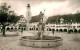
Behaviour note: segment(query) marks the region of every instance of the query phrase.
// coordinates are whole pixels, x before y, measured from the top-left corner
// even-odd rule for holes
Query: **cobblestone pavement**
[[[18,36],[8,37],[4,37],[0,36],[0,46],[1,50],[80,50],[80,41],[78,40],[75,41],[75,39],[80,39],[80,34],[68,34],[64,32],[64,33],[59,32],[55,32],[54,36],[59,36],[63,38],[63,45],[56,48],[34,48],[30,47],[22,46],[19,45],[19,40],[22,35],[21,32]],[[51,32],[46,32],[47,35],[53,35],[48,33],[53,33]],[[22,33],[27,35],[27,32],[25,31]],[[34,31],[31,31],[31,33],[34,33]],[[28,33],[28,35],[29,35],[29,34]]]

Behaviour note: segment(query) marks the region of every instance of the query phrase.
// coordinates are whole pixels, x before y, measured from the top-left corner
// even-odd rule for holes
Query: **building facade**
[[[27,22],[24,16],[23,15],[19,16],[21,17],[19,21],[14,25],[15,24],[12,24],[8,26],[6,26],[6,30],[20,30],[21,29],[26,30],[26,24]]]
[[[55,23],[51,24],[49,23],[45,25],[45,30],[48,31],[52,31],[54,28],[55,31],[59,31],[64,32],[62,31],[67,32],[69,31],[74,32],[80,32],[80,23],[74,22],[76,23],[73,22],[71,23],[67,22],[69,23],[64,23],[64,19],[62,17],[60,20],[60,23]],[[38,23],[39,22],[33,22],[35,23],[30,23],[30,27],[29,30],[34,30],[38,30],[38,25],[37,27]],[[35,28],[36,29],[34,29],[34,28]]]

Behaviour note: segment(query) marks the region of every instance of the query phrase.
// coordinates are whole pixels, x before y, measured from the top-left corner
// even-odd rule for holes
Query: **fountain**
[[[51,47],[56,47],[62,45],[62,40],[64,40],[60,37],[54,36],[49,36],[44,34],[45,32],[45,22],[43,21],[44,17],[43,19],[44,15],[44,13],[40,12],[39,16],[40,18],[40,20],[37,26],[38,26],[38,32],[36,34],[38,35],[32,36],[24,36],[20,38],[20,45],[23,45],[29,47],[38,47],[42,48]]]

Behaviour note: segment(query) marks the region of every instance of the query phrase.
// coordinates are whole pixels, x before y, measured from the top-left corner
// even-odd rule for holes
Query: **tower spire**
[[[29,30],[29,23],[31,19],[31,8],[30,4],[27,4],[27,10],[26,14],[27,26],[27,30]]]

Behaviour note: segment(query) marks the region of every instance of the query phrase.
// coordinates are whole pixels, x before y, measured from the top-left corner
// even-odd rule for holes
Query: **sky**
[[[28,3],[31,5],[31,12],[32,16],[38,15],[40,12],[41,10],[43,12],[45,9],[45,13],[44,13],[46,17],[47,17],[55,15],[61,15],[65,14],[76,13],[79,9],[80,11],[80,5],[79,7],[80,3],[80,0],[0,0],[0,4],[5,2],[12,7],[11,8],[10,10],[12,10],[18,15],[24,15],[24,17],[26,17],[27,7],[26,7]]]

